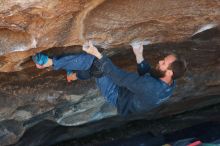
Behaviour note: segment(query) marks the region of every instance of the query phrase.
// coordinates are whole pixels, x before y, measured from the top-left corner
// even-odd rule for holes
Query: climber
[[[167,56],[162,60],[161,59],[155,68],[151,68],[149,64],[144,60],[143,55],[143,42],[132,42],[131,45],[137,61],[138,65],[138,74],[124,71],[115,66],[106,56],[101,54],[95,46],[89,41],[89,46],[84,46],[83,49],[87,54],[72,55],[58,58],[51,59],[46,56],[48,55],[38,54],[32,57],[36,64],[37,68],[43,68],[51,66],[56,70],[59,69],[72,70],[76,71],[73,80],[77,79],[87,79],[93,76],[96,78],[96,83],[102,94],[108,102],[115,106],[116,106],[118,113],[125,116],[133,113],[137,113],[146,112],[152,109],[157,107],[165,101],[167,101],[172,94],[175,84],[175,80],[183,75],[186,69],[185,61],[179,59],[177,55],[171,54]],[[70,76],[75,73],[69,73]]]

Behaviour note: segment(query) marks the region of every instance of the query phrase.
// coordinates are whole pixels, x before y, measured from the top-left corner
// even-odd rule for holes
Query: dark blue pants
[[[94,60],[94,56],[84,53],[83,54],[67,55],[69,56],[54,57],[53,60],[53,66],[54,70],[64,69],[65,70],[72,70],[77,72],[77,77],[80,79],[86,79],[89,77],[89,73],[88,73],[92,65]],[[98,78],[96,78],[96,83],[101,92],[102,96],[104,96],[107,101],[113,105],[117,106],[116,105],[119,91],[119,86],[115,84],[109,76],[107,76],[103,75],[102,77]]]
[[[101,92],[102,96],[104,96],[107,101],[108,102],[113,105],[116,106],[119,93],[119,86],[114,83],[110,77],[104,75],[100,78],[96,78],[96,81],[97,85]]]

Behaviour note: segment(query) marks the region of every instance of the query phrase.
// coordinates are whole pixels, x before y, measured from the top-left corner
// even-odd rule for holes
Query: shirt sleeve
[[[139,75],[142,76],[146,74],[147,72],[148,74],[151,68],[147,61],[145,60],[144,59],[141,63],[137,64],[137,70]]]

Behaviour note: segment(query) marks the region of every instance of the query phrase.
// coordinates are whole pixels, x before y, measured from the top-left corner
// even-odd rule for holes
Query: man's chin
[[[165,75],[165,73],[156,68],[155,69],[151,69],[150,74],[151,76],[158,79],[164,77]]]

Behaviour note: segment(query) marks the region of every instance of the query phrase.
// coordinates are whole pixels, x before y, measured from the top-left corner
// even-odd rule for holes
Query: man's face
[[[168,69],[171,63],[175,61],[176,59],[177,58],[173,55],[169,55],[167,56],[163,59],[159,61],[155,68],[151,70],[151,75],[157,78],[161,78],[165,76]]]

